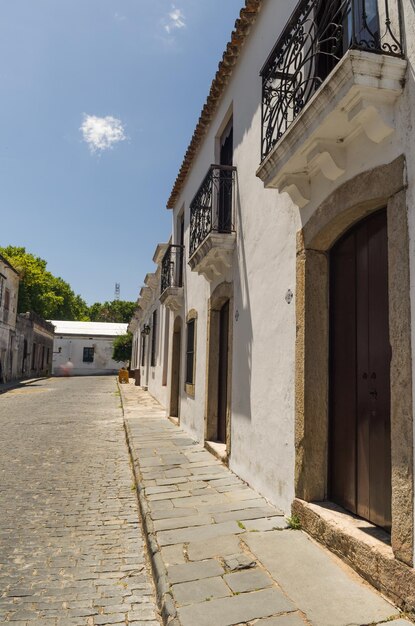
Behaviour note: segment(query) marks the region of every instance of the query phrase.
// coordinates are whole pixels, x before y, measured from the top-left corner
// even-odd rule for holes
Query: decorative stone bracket
[[[148,273],[145,278],[144,281],[145,285],[151,289],[152,291],[156,291],[159,287],[159,279],[157,273]]]
[[[183,291],[183,287],[167,287],[160,296],[160,302],[173,312],[181,309],[183,305],[184,299]]]
[[[232,262],[236,239],[236,232],[224,233],[210,232],[205,239],[189,259],[189,265],[192,271],[196,271],[200,275],[204,275],[206,279],[210,282],[225,274],[227,269],[232,266]]]
[[[295,204],[302,208],[310,202],[316,175],[321,174],[330,181],[338,180],[346,171],[347,152],[351,144],[363,133],[373,144],[380,144],[394,132],[394,103],[402,92],[406,69],[406,60],[354,50],[349,50],[304,109],[284,134],[258,169],[257,174],[267,188],[275,188],[282,192],[287,192]]]
[[[149,286],[145,286],[141,288],[140,293],[140,298],[143,302],[147,304],[151,301],[152,297],[152,290]]]

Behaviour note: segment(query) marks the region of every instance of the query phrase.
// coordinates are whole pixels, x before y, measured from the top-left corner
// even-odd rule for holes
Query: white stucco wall
[[[170,379],[169,349],[170,341],[170,311],[159,301],[160,291],[160,277],[161,273],[160,264],[167,244],[160,244],[156,249],[154,259],[158,264],[154,274],[148,274],[146,285],[140,293],[145,292],[145,297],[139,297],[140,306],[138,316],[132,325],[133,343],[131,369],[140,370],[140,386],[147,389],[164,407],[168,407],[168,383]],[[157,316],[155,340],[155,364],[151,365],[151,356],[153,336],[153,314],[156,310]],[[145,336],[145,354],[144,363],[142,366],[142,346],[143,338],[141,332],[145,325],[150,327],[150,334]]]
[[[173,226],[183,205],[185,209],[185,248],[189,251],[189,206],[211,163],[217,161],[217,139],[231,109],[233,110],[234,154],[233,164],[237,167],[236,202],[236,221],[237,241],[232,270],[213,283],[191,271],[186,262],[183,320],[190,309],[198,311],[195,398],[184,393],[180,411],[181,425],[199,440],[203,440],[204,432],[208,298],[222,281],[234,282],[234,310],[230,312],[233,323],[233,365],[230,467],[257,490],[288,512],[294,495],[294,390],[295,304],[285,302],[286,290],[295,288],[295,235],[300,225],[298,211],[293,210],[289,198],[273,190],[266,190],[255,174],[260,161],[261,83],[259,72],[278,35],[278,24],[282,27],[294,8],[295,2],[279,3],[267,2],[246,44],[217,113],[191,171],[173,215]],[[182,344],[182,372],[184,368],[185,333]]]
[[[415,43],[407,36],[408,73],[406,86],[394,109],[395,132],[379,146],[370,142],[363,133],[348,150],[345,174],[333,183],[322,177],[318,182],[318,191],[304,209],[300,210],[286,193],[264,188],[263,183],[254,175],[260,163],[261,113],[261,79],[258,73],[297,3],[293,0],[283,3],[266,1],[246,43],[214,119],[200,149],[173,213],[173,234],[180,211],[185,210],[185,247],[189,251],[189,205],[212,162],[217,162],[217,139],[231,108],[233,112],[234,142],[234,164],[237,168],[237,212],[236,219],[237,243],[232,270],[212,284],[190,270],[185,262],[185,300],[183,310],[179,312],[184,323],[187,311],[194,308],[198,312],[195,398],[187,396],[183,389],[180,413],[182,427],[199,440],[203,440],[205,405],[207,318],[207,301],[215,287],[224,280],[234,282],[233,334],[232,433],[230,467],[249,483],[288,513],[294,494],[294,455],[295,299],[289,305],[284,298],[288,290],[295,291],[296,232],[306,223],[323,199],[337,187],[358,173],[389,162],[404,152],[408,166],[408,204],[410,232],[414,233],[414,144],[412,135],[415,97],[413,65],[415,58]],[[410,0],[404,0],[405,29],[410,35],[415,29],[414,10]],[[182,336],[182,373],[184,369],[185,331]],[[414,263],[414,242],[411,236],[411,270]],[[234,321],[237,310],[240,318]]]
[[[74,366],[72,372],[73,375],[94,375],[116,373],[125,364],[117,362],[112,359],[113,343],[115,337],[90,337],[89,335],[81,336],[55,336],[53,352],[53,374],[58,376],[62,374],[61,367],[70,359]],[[94,347],[94,361],[90,363],[83,362],[83,347]]]
[[[148,322],[151,328],[151,333],[146,337],[145,366],[141,368],[142,376],[141,384],[147,387],[149,392],[166,408],[168,400],[167,395],[167,386],[163,380],[163,365],[165,346],[165,332],[166,316],[169,316],[169,311],[160,303],[157,292],[155,299],[149,309],[147,316]],[[155,351],[155,365],[151,365],[151,350],[153,329],[152,324],[154,310],[157,311],[156,346]]]
[[[205,427],[208,300],[218,284],[225,281],[233,283],[234,295],[231,316],[233,323],[231,435],[230,468],[288,514],[294,494],[295,350],[296,325],[295,304],[296,269],[296,234],[307,222],[327,195],[359,173],[390,162],[403,153],[407,161],[408,183],[407,192],[411,258],[411,300],[414,301],[414,250],[415,150],[413,138],[415,93],[414,67],[415,43],[411,35],[415,29],[415,14],[412,0],[403,0],[404,24],[408,65],[406,84],[392,111],[393,133],[379,145],[371,142],[364,133],[355,137],[346,150],[345,173],[333,182],[319,175],[314,180],[311,201],[302,210],[293,202],[288,194],[265,188],[255,173],[260,163],[261,125],[261,80],[259,72],[296,5],[296,0],[283,2],[264,1],[261,12],[247,40],[213,120],[194,161],[172,215],[173,243],[179,243],[178,226],[179,215],[184,211],[185,223],[184,301],[182,309],[170,314],[170,331],[167,388],[162,385],[163,344],[162,313],[160,313],[157,368],[149,368],[150,338],[146,341],[146,367],[142,369],[142,382],[168,409],[172,354],[172,336],[175,317],[181,317],[182,323],[180,405],[180,424],[196,440],[203,441]],[[231,114],[233,114],[234,144],[234,164],[237,168],[235,228],[237,237],[232,269],[212,283],[189,269],[189,206],[211,163],[218,162],[218,137]],[[184,382],[186,339],[186,315],[192,309],[197,310],[195,392],[194,397],[186,393]],[[142,323],[150,319],[152,307],[158,306],[155,299],[147,307]],[[289,289],[295,298],[289,304],[285,298]]]
[[[111,373],[117,372],[124,364],[112,360],[113,343],[116,338],[127,333],[127,323],[90,322],[51,320],[55,328],[53,355],[53,375],[62,374],[61,367],[70,359],[73,365],[72,374],[77,375],[89,375]],[[93,362],[83,362],[83,348],[94,348]]]

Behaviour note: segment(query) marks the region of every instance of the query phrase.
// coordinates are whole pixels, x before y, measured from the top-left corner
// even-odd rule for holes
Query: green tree
[[[46,319],[88,321],[89,317],[88,308],[85,302],[79,295],[75,295],[69,284],[60,277],[56,277],[46,269],[48,265],[46,261],[27,252],[24,247],[8,246],[0,249],[0,253],[8,260],[19,273],[20,279],[18,306],[18,313],[33,311]]]
[[[113,353],[112,357],[115,361],[120,362],[125,362],[131,360],[132,346],[132,341],[133,337],[131,333],[127,333],[116,338],[113,342]]]
[[[113,300],[115,301],[100,303],[94,303],[89,309],[89,316],[91,321],[102,322],[111,322],[128,323],[133,316],[137,303],[133,302],[120,300]]]

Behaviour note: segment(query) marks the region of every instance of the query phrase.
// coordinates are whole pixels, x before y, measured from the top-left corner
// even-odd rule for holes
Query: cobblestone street
[[[138,507],[123,427],[118,391],[113,377],[63,378],[40,381],[9,391],[0,397],[0,623],[11,623],[15,626],[86,626],[111,624],[137,626],[157,626],[159,622],[139,520]]]

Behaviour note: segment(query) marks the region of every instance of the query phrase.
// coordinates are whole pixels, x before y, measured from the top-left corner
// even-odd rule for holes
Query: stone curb
[[[140,471],[140,466],[137,453],[135,451],[128,421],[125,415],[123,394],[121,385],[117,382],[120,393],[121,402],[123,413],[123,420],[127,443],[131,460],[138,499],[143,529],[153,574],[156,589],[157,601],[162,617],[165,626],[181,626],[180,621],[178,619],[174,601],[170,591],[170,584],[168,580],[167,571],[164,564],[154,530],[154,526],[151,518]]]

